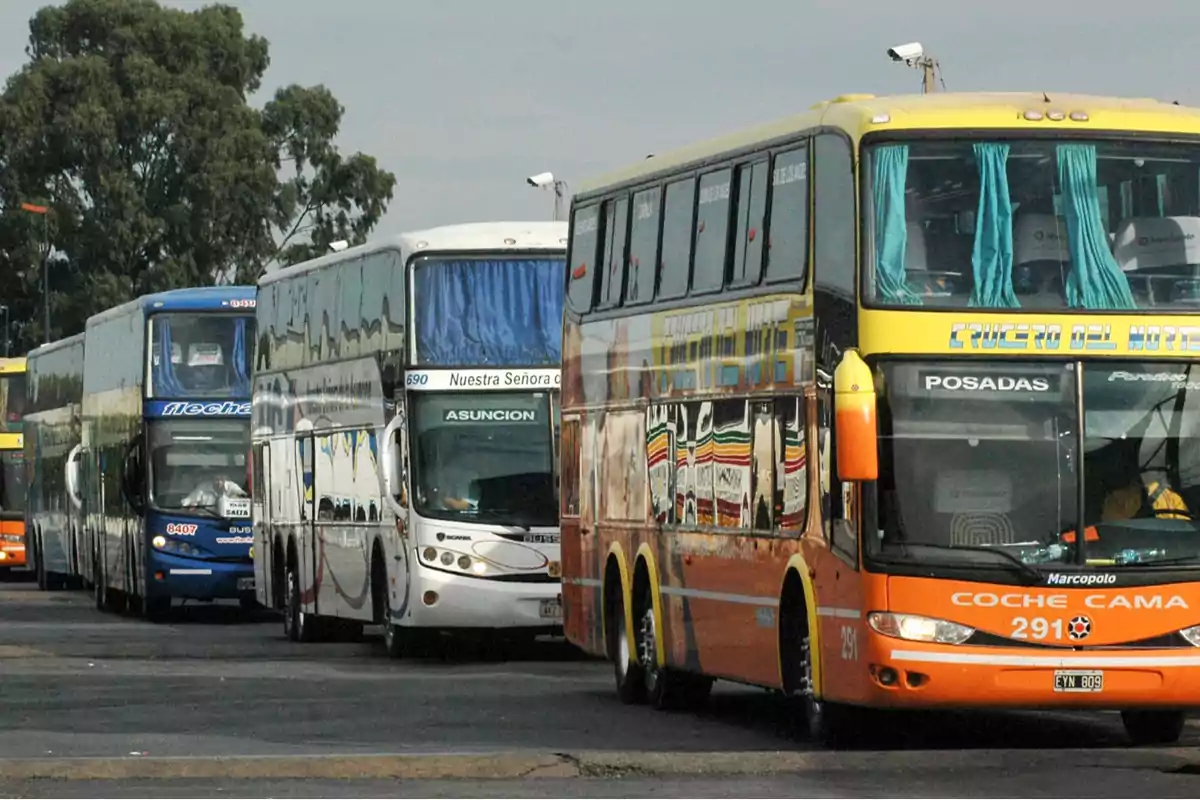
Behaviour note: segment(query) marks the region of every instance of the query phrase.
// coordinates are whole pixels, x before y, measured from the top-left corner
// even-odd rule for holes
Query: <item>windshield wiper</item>
[[[992,547],[976,545],[957,545],[922,543],[911,543],[900,542],[896,544],[907,552],[908,547],[953,551],[983,552],[998,556],[1016,566],[1020,572],[1034,581],[1040,582],[1043,577],[1042,573],[1023,561],[1017,556],[1010,552]]]
[[[222,518],[212,505],[180,506],[161,506],[156,506],[159,510],[171,512],[183,512],[187,513],[194,512],[202,512],[206,515],[218,519]]]

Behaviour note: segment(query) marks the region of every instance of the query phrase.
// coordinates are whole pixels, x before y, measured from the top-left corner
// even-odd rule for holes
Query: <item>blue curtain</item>
[[[420,364],[444,366],[492,365],[497,366],[560,366],[562,354],[562,325],[565,261],[561,259],[514,258],[486,260],[436,261],[417,268],[413,287],[418,300],[414,315],[417,356]]]
[[[1063,194],[1063,209],[1067,224],[1068,244],[1072,267],[1065,283],[1069,306],[1090,309],[1127,309],[1136,307],[1128,282],[1111,253],[1106,230],[1100,211],[1097,181],[1097,163],[1095,146],[1086,144],[1062,144],[1057,146],[1059,181]]]
[[[980,184],[972,262],[974,281],[969,305],[974,307],[997,308],[1020,306],[1013,288],[1013,267],[1014,257],[1012,208],[1006,169],[1010,146],[1002,143],[976,143],[973,148],[978,167]]]
[[[906,256],[907,240],[905,194],[908,160],[908,147],[904,145],[891,145],[876,148],[872,156],[873,168],[874,230],[876,280],[881,298],[892,303],[921,304],[921,299],[908,288],[906,280]]]
[[[180,397],[184,395],[184,390],[175,373],[172,361],[172,341],[170,323],[167,318],[158,318],[155,323],[158,333],[160,351],[159,364],[152,369],[153,389],[156,396]]]
[[[247,370],[248,359],[247,352],[246,331],[248,320],[244,318],[238,318],[235,322],[235,331],[233,349],[233,363],[236,379],[233,391],[234,396],[250,396],[250,380]]]

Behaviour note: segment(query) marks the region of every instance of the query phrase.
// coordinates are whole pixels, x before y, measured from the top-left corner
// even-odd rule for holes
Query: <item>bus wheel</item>
[[[1158,744],[1171,744],[1177,742],[1183,731],[1186,717],[1185,712],[1178,710],[1128,710],[1121,713],[1122,721],[1127,735],[1135,746]]]
[[[637,704],[645,701],[645,680],[640,664],[635,657],[635,648],[628,635],[625,619],[623,593],[619,584],[610,590],[607,620],[608,650],[613,661],[617,693],[624,704]]]
[[[313,637],[313,620],[302,610],[298,571],[293,562],[288,566],[286,577],[286,607],[283,615],[285,634],[289,640],[299,642],[311,641]]]
[[[806,631],[800,639],[802,674],[799,686],[808,737],[813,743],[826,747],[835,747],[844,743],[849,738],[850,708],[815,697],[813,676],[814,672],[813,661],[817,656],[813,651],[811,635]]]
[[[641,610],[637,631],[637,656],[648,701],[651,706],[658,710],[673,710],[698,705],[706,700],[713,681],[703,676],[696,676],[667,667],[659,667],[657,660],[657,643],[661,632],[657,630],[657,623],[653,610],[653,602],[650,588],[647,581],[643,586],[638,606]]]

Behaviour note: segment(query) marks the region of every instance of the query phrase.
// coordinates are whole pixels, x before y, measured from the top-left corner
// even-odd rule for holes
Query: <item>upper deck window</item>
[[[865,186],[863,209],[864,297],[870,305],[999,308],[1050,310],[1200,309],[1200,146],[1151,142],[988,138],[977,140],[890,142],[864,148],[862,175]]]
[[[473,257],[421,256],[412,263],[415,304],[413,312],[417,362],[423,365],[450,366],[558,366],[562,356],[563,274],[565,263],[562,256],[517,254],[501,252]]]
[[[150,378],[146,396],[158,398],[250,397],[251,350],[254,339],[255,321],[253,315],[238,315],[208,312],[171,312],[153,315],[149,322],[149,342]]]

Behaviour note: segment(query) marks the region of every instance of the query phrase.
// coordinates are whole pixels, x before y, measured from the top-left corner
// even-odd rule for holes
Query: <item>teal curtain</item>
[[[968,305],[989,308],[1020,307],[1013,286],[1013,214],[1006,169],[1010,146],[1002,143],[976,143],[973,148],[979,171],[980,186],[972,260],[975,285]]]
[[[1099,310],[1116,309],[1130,309],[1136,307],[1128,282],[1112,254],[1100,210],[1097,181],[1097,162],[1095,145],[1086,144],[1062,144],[1057,146],[1058,169],[1067,226],[1068,245],[1072,266],[1066,282],[1068,306]]]
[[[905,145],[890,145],[875,149],[872,156],[873,172],[875,275],[879,296],[888,303],[921,304],[921,299],[908,288],[906,280],[906,261],[907,239],[905,197],[909,148]]]

